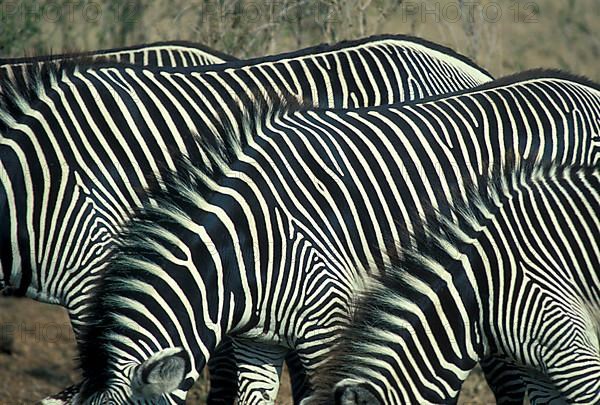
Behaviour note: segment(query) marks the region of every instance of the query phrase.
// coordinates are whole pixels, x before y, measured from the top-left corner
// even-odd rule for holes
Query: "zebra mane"
[[[175,159],[176,170],[167,172],[160,185],[149,191],[150,200],[132,214],[129,220],[122,228],[116,238],[116,245],[96,285],[90,308],[90,319],[95,320],[84,328],[81,339],[79,365],[86,380],[82,393],[83,397],[107,387],[110,373],[110,356],[114,349],[111,338],[125,328],[119,320],[117,312],[127,308],[122,296],[139,296],[139,282],[150,281],[153,277],[148,267],[162,262],[161,249],[172,249],[175,253],[179,252],[170,237],[180,231],[182,221],[202,222],[201,204],[209,200],[220,180],[226,175],[244,147],[253,137],[258,127],[275,115],[285,114],[301,107],[292,99],[280,98],[274,95],[263,95],[263,97],[248,105],[244,116],[241,135],[230,128],[226,128],[221,136],[208,134],[192,134],[206,158],[201,162],[193,162],[182,156]]]
[[[0,69],[0,126],[11,126],[37,102],[42,94],[54,84],[60,81],[64,76],[89,67],[97,67],[109,64],[120,66],[131,66],[126,63],[113,62],[107,59],[99,58],[93,59],[87,55],[80,58],[57,60],[48,59],[48,61],[41,60],[31,64],[31,73],[27,78],[25,85],[16,86],[14,82],[7,75],[1,74],[1,66]],[[48,58],[53,57],[49,54]]]
[[[450,48],[418,37],[401,34],[381,34],[350,40],[346,40],[334,43],[322,43],[297,50],[265,56],[248,58],[227,63],[228,67],[237,67],[283,59],[290,59],[304,56],[329,52],[334,52],[349,48],[362,46],[373,42],[392,41],[405,41],[420,45],[447,55],[462,62],[488,76],[493,77],[490,73],[465,55],[461,54]]]
[[[421,306],[426,305],[415,284],[415,280],[430,286],[437,291],[446,287],[439,269],[452,273],[455,278],[465,277],[459,266],[461,258],[472,251],[472,244],[507,201],[519,193],[527,193],[527,187],[536,184],[558,181],[575,177],[584,178],[594,177],[596,184],[600,179],[600,168],[547,165],[508,164],[504,169],[482,179],[483,187],[476,187],[470,183],[468,188],[469,196],[465,202],[449,208],[450,212],[455,214],[456,220],[451,216],[428,215],[433,221],[428,222],[424,230],[411,235],[414,243],[409,247],[398,247],[403,256],[393,259],[391,264],[366,282],[366,286],[357,298],[349,327],[342,332],[340,342],[332,351],[329,359],[319,371],[315,384],[317,389],[311,403],[331,403],[335,384],[346,378],[354,378],[357,371],[367,374],[368,364],[376,352],[383,356],[381,349],[389,347],[390,339],[397,341],[401,336],[411,332],[397,320],[403,318],[406,326],[410,321],[403,315],[413,305]],[[429,210],[437,211],[430,206]]]
[[[584,76],[571,73],[560,69],[542,68],[534,68],[505,76],[497,79],[490,82],[484,83],[472,89],[473,90],[483,90],[508,85],[518,82],[523,81],[541,79],[559,79],[576,82],[580,84],[594,89],[600,91],[600,84]]]

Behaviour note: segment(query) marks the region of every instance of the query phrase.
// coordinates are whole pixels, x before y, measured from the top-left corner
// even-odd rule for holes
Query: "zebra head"
[[[179,390],[186,378],[186,372],[190,367],[189,357],[183,348],[167,348],[156,353],[140,363],[124,366],[116,366],[102,375],[100,379],[89,379],[84,382],[81,390],[72,403],[81,405],[162,404],[179,404],[185,402],[185,392]]]
[[[374,387],[367,382],[353,379],[346,379],[336,383],[334,390],[334,405],[377,405],[382,403],[375,391]]]

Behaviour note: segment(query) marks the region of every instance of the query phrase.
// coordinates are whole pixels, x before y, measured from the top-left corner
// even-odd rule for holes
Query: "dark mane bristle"
[[[43,89],[47,89],[51,86],[53,82],[59,81],[63,75],[69,75],[76,71],[88,67],[97,67],[108,64],[113,62],[100,58],[94,59],[87,57],[83,57],[73,59],[41,61],[30,64],[30,72],[26,78],[17,85],[7,74],[6,76],[0,65],[0,129],[3,126],[9,126],[21,116],[23,112],[23,107],[35,104],[38,99]],[[114,62],[115,65],[128,65]],[[53,58],[49,54],[47,58]]]
[[[475,87],[460,90],[452,92],[435,95],[419,99],[408,101],[402,104],[406,106],[436,101],[451,97],[504,87],[505,86],[514,85],[529,80],[552,79],[571,81],[598,91],[600,91],[600,84],[595,82],[590,79],[580,75],[576,75],[559,69],[551,69],[540,68],[536,69],[532,69],[505,76],[479,85]]]

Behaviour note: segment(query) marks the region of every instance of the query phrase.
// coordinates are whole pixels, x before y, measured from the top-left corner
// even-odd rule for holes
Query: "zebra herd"
[[[471,61],[449,49],[417,38],[387,35],[243,61],[188,43],[163,43],[95,53],[0,61],[0,285],[6,293],[61,305],[68,310],[78,344],[83,381],[42,402],[49,404],[181,404],[206,365],[210,369],[211,385],[208,403],[266,404],[275,402],[283,364],[288,362],[295,404],[454,403],[469,372],[479,363],[499,403],[600,402],[600,85],[559,71],[535,70],[496,80]]]

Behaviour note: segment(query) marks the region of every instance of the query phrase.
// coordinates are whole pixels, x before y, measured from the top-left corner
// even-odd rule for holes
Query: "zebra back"
[[[99,60],[110,60],[116,62],[146,66],[173,67],[199,66],[223,63],[238,60],[234,57],[210,48],[202,44],[184,41],[164,41],[145,44],[139,44],[125,47],[90,51],[53,54],[25,57],[9,58],[0,58],[0,69],[8,74],[16,68],[24,65],[82,59]]]
[[[119,48],[74,53],[52,54],[32,57],[10,58],[0,58],[0,78],[5,84],[0,88],[0,92],[9,84],[18,88],[26,88],[40,76],[35,71],[48,64],[59,64],[64,61],[78,61],[83,64],[96,61],[111,61],[119,63],[132,64],[144,66],[175,67],[200,66],[218,64],[238,60],[233,57],[207,47],[202,44],[182,41],[166,41],[147,44],[142,44]]]
[[[13,130],[4,132],[2,142],[3,161],[12,163],[2,168],[4,175],[3,182],[37,186],[28,188],[29,204],[19,204],[12,192],[5,206],[22,208],[6,209],[2,212],[7,224],[28,224],[30,232],[4,233],[3,267],[21,282],[17,292],[24,293],[33,284],[31,293],[39,297],[47,297],[47,292],[33,293],[45,284],[38,276],[53,283],[52,303],[74,300],[80,284],[63,279],[65,263],[77,264],[83,273],[102,262],[108,250],[101,248],[98,254],[89,253],[99,246],[95,243],[81,245],[84,250],[72,249],[70,238],[81,239],[59,227],[40,229],[43,224],[67,224],[72,220],[84,227],[70,224],[83,235],[99,234],[112,235],[132,207],[140,206],[146,198],[144,190],[158,183],[167,170],[174,168],[174,157],[181,152],[195,161],[203,161],[205,154],[187,131],[218,138],[222,127],[231,127],[237,134],[247,107],[264,94],[274,93],[315,106],[371,105],[395,100],[404,101],[420,96],[469,87],[478,82],[489,80],[489,76],[451,53],[445,54],[435,47],[429,52],[424,43],[398,36],[359,41],[332,48],[321,47],[319,54],[312,54],[314,48],[281,57],[268,57],[265,61],[241,62],[233,66],[223,64],[208,68],[153,69],[144,67],[103,64],[83,65],[70,61],[47,65],[27,89],[20,87],[10,96],[11,107],[2,111],[2,122]],[[86,197],[103,207],[81,217],[71,210],[61,211],[58,207],[69,200],[79,208]],[[45,194],[43,184],[67,194]],[[82,181],[85,186],[81,190],[94,190],[94,195],[75,193]],[[53,254],[37,243],[61,243],[52,248]],[[33,234],[47,234],[47,238],[31,240]],[[58,220],[59,211],[74,217]],[[435,74],[421,66],[425,61]],[[90,219],[97,215],[102,219],[98,223]],[[106,165],[100,174],[94,168]],[[368,81],[377,87],[367,86],[362,80]],[[28,274],[20,277],[22,267]]]
[[[14,99],[20,97],[19,93],[28,93],[27,98],[34,98],[39,86],[44,85],[39,78],[49,77],[47,70],[56,71],[66,66],[77,64],[89,64],[109,61],[119,63],[133,64],[145,66],[170,67],[202,66],[222,63],[237,60],[233,57],[211,49],[201,44],[182,41],[168,41],[111,49],[74,53],[54,54],[30,57],[14,58],[0,58],[0,106],[14,114],[18,114],[19,109],[15,109]],[[4,131],[0,125],[0,132]]]

